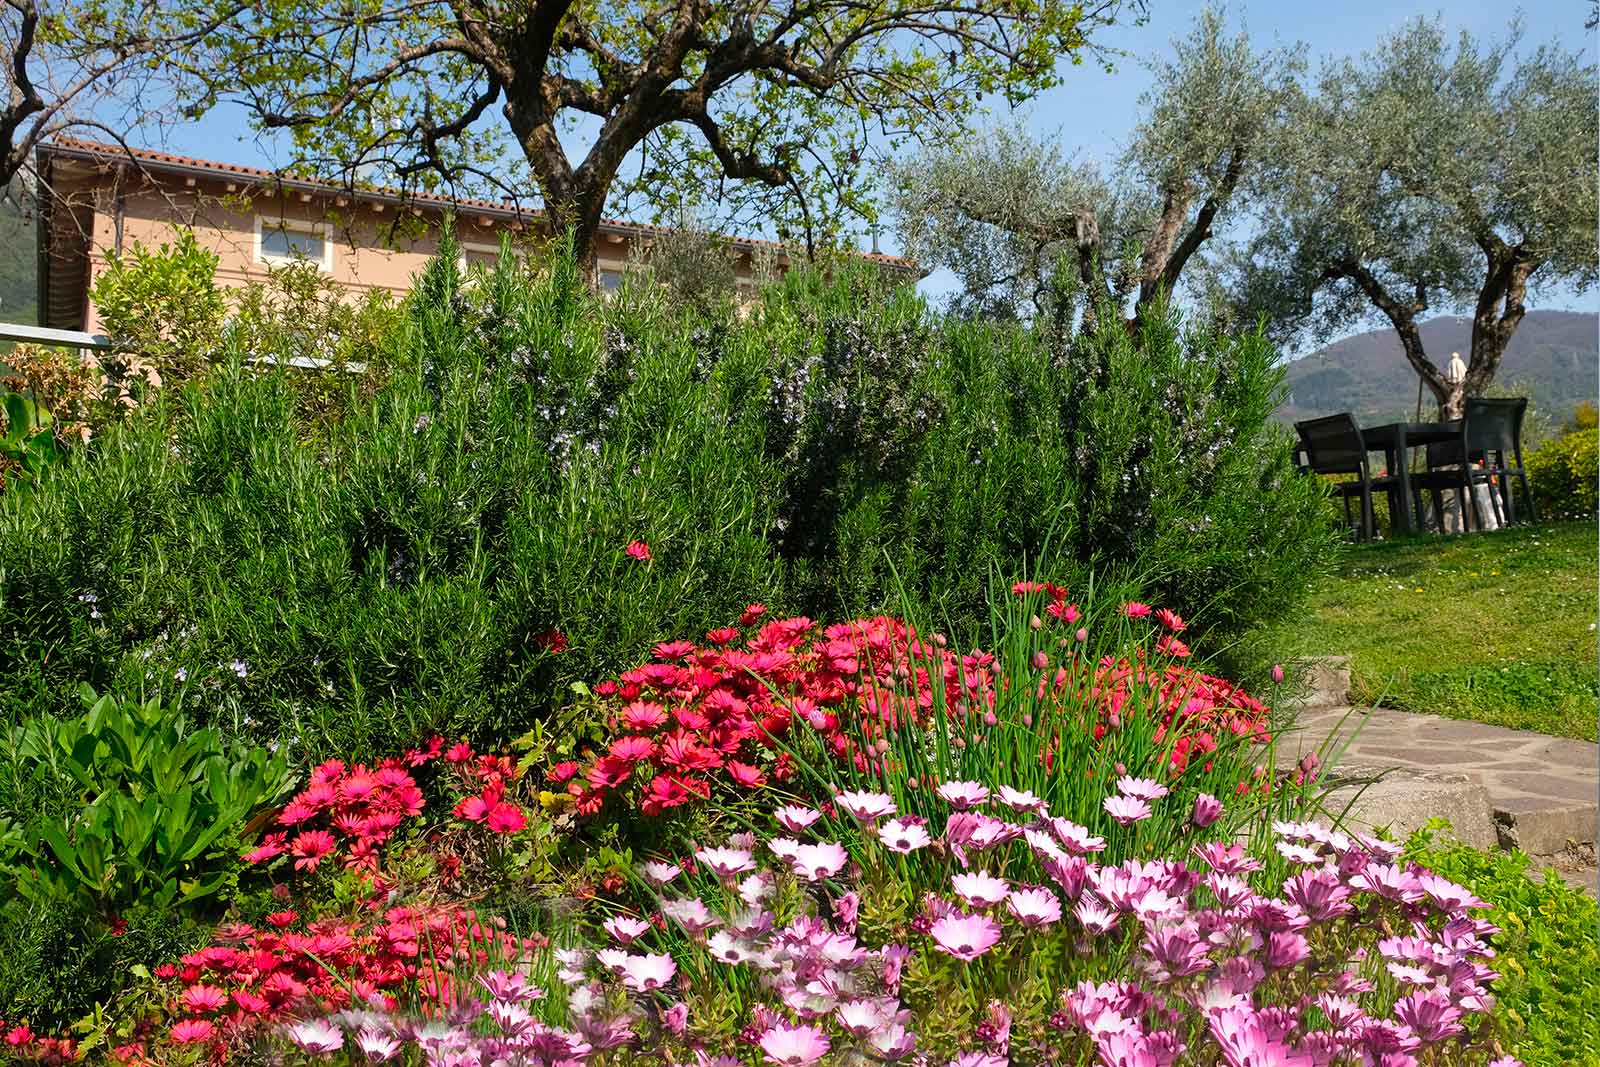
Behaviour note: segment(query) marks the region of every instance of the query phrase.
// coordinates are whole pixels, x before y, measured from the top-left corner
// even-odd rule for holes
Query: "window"
[[[604,293],[614,293],[622,287],[624,276],[622,270],[602,269],[599,273],[599,288]]]
[[[494,244],[474,242],[461,242],[460,247],[460,266],[464,269],[475,266],[482,266],[492,269],[498,262],[500,248],[498,244]]]
[[[299,220],[276,218],[263,218],[258,216],[256,222],[256,261],[268,264],[277,264],[306,260],[315,264],[324,271],[332,271],[332,241],[331,228],[328,224]]]

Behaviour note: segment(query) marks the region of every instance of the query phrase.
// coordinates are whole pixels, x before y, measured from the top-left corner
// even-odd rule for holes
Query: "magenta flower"
[[[1284,883],[1283,894],[1286,899],[1300,907],[1313,922],[1321,922],[1348,913],[1352,910],[1348,900],[1351,891],[1343,883],[1336,872],[1328,869],[1300,871]]]
[[[912,817],[904,817],[891,820],[881,825],[878,834],[880,842],[892,852],[907,854],[927,846],[932,842],[922,819]]]
[[[1091,896],[1085,895],[1074,909],[1075,916],[1088,931],[1098,934],[1107,933],[1117,925],[1118,917],[1116,912],[1108,909],[1100,902]]]
[[[1113,820],[1122,825],[1130,825],[1148,818],[1153,814],[1148,803],[1144,799],[1119,795],[1106,797],[1103,801],[1103,807]]]
[[[1116,786],[1118,792],[1126,796],[1152,801],[1168,795],[1169,789],[1152,779],[1124,776],[1118,779]]]
[[[885,794],[856,791],[840,792],[835,798],[839,807],[858,821],[870,824],[895,815],[897,810],[892,798]]]
[[[691,899],[662,901],[661,911],[691,934],[696,934],[720,924],[719,920],[711,914],[702,901],[690,897]]]
[[[479,976],[478,981],[493,999],[519,1003],[544,998],[544,992],[532,983],[524,973],[496,969]],[[649,924],[640,923],[647,929]],[[638,922],[630,919],[625,921]]]
[[[747,850],[730,848],[702,848],[696,852],[696,857],[721,878],[729,878],[754,870],[756,865],[751,853]]]
[[[309,1053],[320,1054],[330,1053],[341,1049],[344,1044],[344,1036],[337,1027],[324,1020],[311,1019],[287,1024],[283,1030],[286,1037],[299,1048]]]
[[[888,1061],[903,1059],[915,1050],[917,1038],[915,1034],[908,1030],[903,1024],[897,1022],[884,1026],[867,1036],[866,1043],[878,1056]]]
[[[1452,1004],[1448,995],[1440,990],[1423,991],[1419,990],[1397,1000],[1394,1006],[1395,1017],[1411,1029],[1413,1033],[1425,1043],[1434,1043],[1462,1033],[1464,1028],[1459,1021],[1463,1012]]]
[[[899,1015],[898,1001],[892,998],[850,1000],[842,1004],[835,1010],[835,1016],[840,1025],[854,1036],[865,1037],[874,1031],[890,1025]]]
[[[1296,1052],[1276,1037],[1260,1016],[1249,1005],[1212,1010],[1207,1016],[1209,1027],[1222,1055],[1222,1062],[1228,1067],[1314,1067],[1314,1057],[1309,1054]]]
[[[1055,893],[1041,887],[1029,887],[1012,891],[1006,901],[1007,910],[1026,927],[1037,928],[1053,924],[1059,921],[1062,915],[1061,902]]]
[[[973,781],[958,781],[941,784],[936,791],[937,795],[959,811],[970,810],[986,802],[990,796],[990,791],[980,783]]]
[[[780,1067],[806,1067],[825,1056],[831,1048],[830,1040],[821,1028],[808,1025],[791,1025],[777,1021],[759,1038],[759,1044],[768,1060]]]
[[[648,880],[657,885],[664,885],[672,881],[682,873],[681,868],[673,864],[659,861],[651,861],[643,864],[642,871]]]
[[[1418,876],[1418,884],[1420,888],[1434,904],[1447,913],[1454,914],[1465,912],[1466,910],[1488,908],[1487,904],[1463,887],[1449,880],[1429,872]]]
[[[621,968],[621,977],[624,985],[631,990],[642,993],[659,988],[672,979],[678,969],[675,962],[668,954],[628,955]]]
[[[395,1037],[371,1027],[364,1027],[356,1032],[355,1039],[358,1047],[367,1060],[374,1062],[384,1062],[393,1058],[401,1049],[401,1042]]]
[[[787,857],[795,874],[809,882],[815,882],[836,875],[848,861],[848,853],[838,842],[815,844],[803,844],[795,847],[791,856]]]
[[[786,829],[793,833],[801,833],[821,818],[820,813],[810,808],[794,804],[790,804],[778,809],[775,813],[776,820]]]
[[[1131,601],[1124,605],[1124,612],[1128,618],[1137,618],[1149,616],[1152,610],[1149,605],[1135,601]]]
[[[215,1033],[215,1026],[210,1020],[195,1018],[187,1018],[174,1025],[168,1034],[175,1044],[193,1044],[210,1039]]]
[[[938,950],[965,962],[969,962],[984,954],[999,941],[1001,934],[1000,926],[991,918],[983,914],[966,916],[955,914],[947,914],[934,922],[929,932]]]
[[[639,561],[648,561],[652,558],[648,544],[643,541],[636,539],[629,542],[625,550],[627,555]]]
[[[602,924],[605,930],[620,944],[628,944],[647,933],[650,929],[650,925],[647,921],[629,916],[617,916],[607,920]]]
[[[983,1051],[972,1051],[959,1054],[954,1060],[950,1061],[949,1067],[1008,1067],[1009,1059],[1005,1056]]]
[[[1072,821],[1061,818],[1053,818],[1049,820],[1050,828],[1064,847],[1072,852],[1080,854],[1102,851],[1107,844],[1103,838],[1092,835],[1088,829]]]
[[[1046,801],[1029,791],[1020,791],[1007,786],[1001,786],[998,791],[999,800],[1005,805],[1015,811],[1029,813],[1043,813],[1046,807]]]
[[[1209,827],[1216,822],[1224,810],[1222,802],[1210,794],[1200,794],[1195,799],[1192,817],[1192,821],[1195,826],[1201,828]]]
[[[1289,967],[1304,961],[1310,956],[1310,947],[1305,937],[1294,931],[1277,931],[1268,935],[1266,964],[1271,968],[1278,969]]]
[[[1424,896],[1418,877],[1410,872],[1392,864],[1377,862],[1367,864],[1361,871],[1350,879],[1350,884],[1356,889],[1366,891],[1380,897],[1407,903],[1418,903]]]
[[[993,876],[984,871],[956,875],[952,877],[952,885],[957,895],[970,907],[987,907],[1003,902],[1011,892],[1011,887],[1005,880]]]

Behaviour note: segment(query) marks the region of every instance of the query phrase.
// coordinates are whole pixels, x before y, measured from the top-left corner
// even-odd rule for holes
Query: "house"
[[[98,331],[97,315],[88,296],[109,252],[119,252],[139,242],[150,248],[171,240],[175,226],[191,228],[199,244],[219,255],[218,284],[237,287],[265,278],[271,266],[304,257],[354,293],[381,287],[401,294],[436,251],[440,224],[447,213],[454,215],[457,239],[468,262],[493,260],[504,234],[533,237],[542,233],[542,215],[514,203],[358,188],[276,174],[263,169],[61,137],[37,149],[39,325],[61,329]],[[607,290],[619,286],[625,266],[665,230],[652,226],[606,220],[600,227],[594,283]],[[780,271],[789,259],[781,245],[757,239],[730,239],[739,285],[753,287],[758,259],[769,256]],[[913,270],[908,260],[874,252],[865,256],[895,269]]]

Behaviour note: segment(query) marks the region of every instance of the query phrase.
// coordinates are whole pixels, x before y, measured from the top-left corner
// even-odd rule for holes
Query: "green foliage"
[[[90,293],[108,336],[153,365],[163,381],[173,384],[195,377],[216,354],[222,335],[227,305],[214,280],[219,260],[216,254],[199,246],[191,230],[179,230],[173,243],[150,249],[136,241],[127,253],[107,252],[105,264]]]
[[[1090,308],[1100,302],[1115,304],[1119,313],[1150,305],[1163,287],[1170,297],[1185,278],[1192,255],[1259,193],[1259,176],[1271,163],[1267,146],[1291,95],[1302,59],[1293,49],[1257,49],[1243,32],[1229,36],[1223,12],[1207,6],[1184,37],[1171,41],[1172,59],[1151,64],[1155,86],[1140,97],[1142,116],[1113,174],[1071,155],[1056,138],[1039,139],[1020,125],[933,144],[889,170],[889,201],[908,254],[925,268],[946,268],[955,274],[963,287],[951,303],[959,313],[1017,320],[1042,315],[1070,321],[1077,311],[1072,298],[1086,292]]]
[[[1491,963],[1502,977],[1494,986],[1505,1046],[1529,1067],[1562,1067],[1600,1064],[1600,960],[1595,934],[1600,918],[1594,898],[1564,882],[1556,872],[1547,870],[1539,881],[1528,871],[1530,860],[1524,853],[1483,852],[1458,843],[1434,840],[1438,825],[1414,834],[1407,844],[1407,857],[1468,888],[1491,906],[1486,917],[1502,930],[1491,939],[1498,955]]]
[[[1421,351],[1414,329],[1423,310],[1472,312],[1479,306],[1500,309],[1475,329],[1465,384],[1453,387],[1443,376],[1444,352],[1434,353],[1425,378],[1440,402],[1485,392],[1528,301],[1556,287],[1584,291],[1596,281],[1597,119],[1592,90],[1597,70],[1587,52],[1558,43],[1524,48],[1516,25],[1501,39],[1483,43],[1469,34],[1451,35],[1440,18],[1409,20],[1363,56],[1329,61],[1280,127],[1271,184],[1256,234],[1237,261],[1236,293],[1248,319],[1264,313],[1283,334],[1331,338],[1382,315]]]
[[[0,486],[26,484],[36,481],[46,469],[59,462],[64,453],[55,435],[51,415],[31,399],[19,393],[7,390],[0,393],[0,414],[4,415],[4,434],[0,436]]]
[[[1060,60],[1081,55],[1093,34],[1124,13],[1121,1],[1089,7],[1038,0],[883,0],[867,5],[835,0],[784,10],[756,0],[735,0],[688,11],[658,0],[622,5],[574,5],[523,17],[483,20],[462,45],[458,10],[444,0],[431,0],[389,9],[336,8],[301,0],[241,10],[173,59],[184,103],[202,111],[225,97],[246,99],[258,127],[292,127],[297,158],[285,162],[297,171],[377,170],[412,188],[488,193],[535,186],[558,231],[573,226],[581,260],[588,262],[599,219],[616,200],[673,221],[686,203],[758,216],[780,233],[824,240],[843,236],[850,220],[873,217],[879,139],[898,140],[914,129],[922,140],[959,135],[969,114],[986,96],[1018,103],[1059,82]],[[579,153],[563,134],[580,114],[595,127]],[[650,162],[638,169],[621,165],[638,148]]]
[[[1549,441],[1525,457],[1530,485],[1544,517],[1554,519],[1572,519],[1593,518],[1600,510],[1600,433],[1592,424],[1587,428],[1580,428]],[[1588,414],[1592,421],[1592,407]]]
[[[1107,315],[1088,337],[1065,351],[1060,416],[1072,472],[1062,494],[1075,521],[1071,544],[1079,559],[1101,558],[1131,569],[1161,593],[1161,600],[1212,628],[1236,632],[1288,609],[1292,590],[1303,591],[1332,558],[1332,534],[1319,514],[1325,490],[1318,480],[1298,476],[1293,465],[1290,438],[1269,417],[1283,399],[1283,373],[1275,350],[1257,330],[1237,335],[1184,329],[1176,312],[1159,302],[1145,318],[1136,337]]]
[[[278,798],[289,782],[284,757],[224,740],[216,729],[191,729],[181,713],[155,699],[140,702],[95,694],[84,687],[85,713],[69,720],[35,719],[11,730],[6,756],[23,775],[31,764],[62,782],[79,802],[60,815],[17,811],[0,834],[5,873],[21,895],[40,904],[63,903],[86,915],[114,916],[134,908],[161,911],[216,895],[235,871],[237,838],[249,817]]]
[[[373,754],[431,730],[489,740],[518,736],[566,701],[570,685],[635,665],[655,641],[727,625],[754,599],[781,611],[842,618],[894,602],[900,585],[962,633],[985,623],[988,577],[1029,565],[1050,544],[1071,546],[1064,568],[1116,570],[1200,624],[1227,630],[1291,606],[1328,553],[1313,486],[1288,476],[1288,445],[1264,425],[1279,386],[1261,339],[1182,336],[1174,317],[1152,322],[1137,342],[1114,325],[1063,351],[1053,332],[944,321],[873,269],[790,275],[746,311],[696,315],[642,288],[599,299],[568,256],[526,264],[505,249],[495,270],[463,276],[447,248],[420,279],[400,321],[376,332],[362,358],[393,369],[369,396],[352,395],[309,442],[298,388],[286,374],[224,363],[176,402],[148,405],[69,458],[34,502],[0,500],[0,692],[11,716],[53,710],[78,681],[117,691],[183,692],[191,715],[323,755]],[[651,546],[648,562],[624,553],[635,538]]]
[[[1332,655],[1351,655],[1354,701],[1594,741],[1597,688],[1593,602],[1596,583],[1597,530],[1593,520],[1535,526],[1519,525],[1485,534],[1445,538],[1430,535],[1347,547],[1334,573],[1316,584],[1303,610],[1248,633],[1230,652],[1224,673],[1249,687],[1261,683],[1273,663]]]

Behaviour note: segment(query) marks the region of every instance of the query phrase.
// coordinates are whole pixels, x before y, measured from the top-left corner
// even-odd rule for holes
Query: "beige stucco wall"
[[[324,227],[325,241],[331,233],[331,252],[326,261],[327,274],[357,297],[373,287],[404,293],[435,252],[441,215],[435,210],[419,215],[411,209],[357,202],[333,195],[267,192],[221,181],[173,178],[155,186],[141,178],[136,186],[117,188],[115,171],[63,176],[57,187],[72,203],[93,205],[89,240],[89,288],[104,269],[107,254],[139,242],[150,248],[172,240],[176,226],[190,227],[200,245],[218,254],[217,280],[222,286],[235,287],[266,278],[271,265],[260,257],[258,221],[290,220]],[[471,262],[494,256],[504,231],[521,240],[511,223],[468,213],[456,217],[457,237]],[[630,259],[633,239],[629,235],[601,234],[597,252],[597,271],[620,270]],[[84,328],[94,333],[101,327],[92,303],[86,300]],[[739,274],[749,275],[749,257],[740,257]]]

